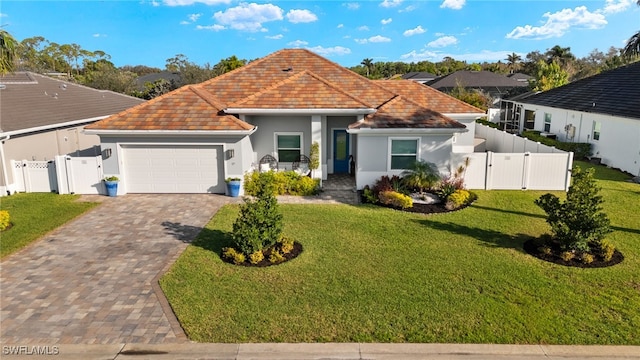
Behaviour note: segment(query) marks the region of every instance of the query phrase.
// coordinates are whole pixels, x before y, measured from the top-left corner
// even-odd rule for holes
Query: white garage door
[[[161,146],[132,146],[124,148],[125,178],[127,192],[132,193],[225,193],[225,186],[223,169],[222,146],[177,146],[173,145]]]

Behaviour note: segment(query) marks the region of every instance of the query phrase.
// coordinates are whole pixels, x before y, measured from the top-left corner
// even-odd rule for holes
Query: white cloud
[[[336,27],[339,28],[343,28],[344,26],[344,24],[340,24]]]
[[[456,10],[460,10],[465,4],[466,0],[444,0],[442,4],[441,3],[440,8],[448,8]]]
[[[352,10],[356,10],[360,8],[360,5],[361,4],[352,2],[353,3],[344,3],[341,5],[347,7],[347,9]]]
[[[94,33],[96,34],[91,35],[96,38],[103,37],[107,37],[107,35],[106,34]]]
[[[229,4],[232,0],[163,0],[163,3],[168,6],[185,6],[192,5],[196,3],[201,3],[207,5]],[[155,1],[153,1],[153,3],[158,3]],[[156,5],[154,4],[154,6],[158,6]]]
[[[152,6],[157,7],[161,5],[158,1],[154,0],[152,0],[151,3]]]
[[[368,31],[369,29],[369,27],[367,26],[362,26],[358,27],[358,30],[361,31]]]
[[[420,25],[419,24],[416,28],[407,30],[403,33],[403,35],[408,37],[424,33],[427,31]]]
[[[381,24],[386,25],[392,22],[393,21],[392,18],[387,18],[389,19],[383,19],[381,20]]]
[[[182,25],[187,25],[191,24],[191,22],[184,20],[179,23]]]
[[[401,13],[406,12],[411,12],[417,9],[417,6],[411,5],[410,5],[398,11]]]
[[[400,58],[405,61],[412,62],[416,62],[434,59],[438,54],[434,52],[426,50],[421,51],[423,52],[418,52],[414,50],[409,53],[401,55]]]
[[[513,53],[513,51],[497,51],[483,50],[477,53],[454,54],[437,51],[432,51],[425,49],[420,51],[412,51],[406,54],[400,56],[401,60],[409,62],[416,62],[428,60],[429,61],[440,61],[447,56],[461,61],[476,62],[484,62],[482,61],[493,62],[503,60],[509,55]]]
[[[384,0],[381,4],[380,2],[380,6],[387,8],[396,7],[400,5],[401,4],[403,0]]]
[[[541,26],[530,26],[532,25],[518,26],[505,36],[506,38],[513,39],[527,38],[537,40],[555,37],[560,37],[570,30],[570,28],[575,27],[590,29],[598,29],[604,27],[607,23],[605,16],[599,13],[595,13],[589,12],[585,6],[581,6],[574,9],[564,9],[555,13],[546,13],[542,16],[548,20]]]
[[[445,33],[438,32],[434,34],[436,37],[440,37],[445,36]]]
[[[458,39],[456,37],[452,36],[443,36],[441,37],[428,43],[427,46],[430,47],[444,47],[457,44],[458,43]]]
[[[284,38],[282,34],[277,34],[279,35],[269,36],[265,36],[266,39],[277,40]]]
[[[626,10],[636,1],[630,0],[606,0],[604,8],[598,11],[605,14],[612,14],[621,12]]]
[[[200,30],[204,30],[219,31],[227,29],[225,28],[227,27],[218,24],[214,24],[214,25],[205,26],[199,25],[196,26],[196,29]]]
[[[0,18],[4,17],[8,17],[8,15],[4,13],[0,13]]]
[[[307,41],[299,40],[294,40],[296,41],[289,42],[288,45],[294,47],[299,47],[308,45],[308,43]]]
[[[238,6],[226,9],[225,11],[219,11],[214,14],[213,18],[217,20],[221,24],[227,26],[232,29],[251,32],[266,31],[262,26],[263,23],[272,21],[283,20],[283,10],[279,7],[271,4],[241,3]]]
[[[316,53],[322,56],[341,55],[347,55],[351,53],[351,49],[340,46],[331,47],[327,48],[321,46],[317,46],[315,47],[308,47],[307,49]]]
[[[318,20],[318,18],[315,14],[308,10],[301,10],[295,9],[289,11],[286,16],[288,20],[292,23],[306,23],[313,22]]]
[[[390,38],[379,35],[374,36],[370,37],[367,39],[354,39],[355,42],[359,44],[374,43],[391,42]]]
[[[189,14],[188,17],[191,22],[194,22],[198,20],[202,15],[203,14],[200,13],[196,14]]]

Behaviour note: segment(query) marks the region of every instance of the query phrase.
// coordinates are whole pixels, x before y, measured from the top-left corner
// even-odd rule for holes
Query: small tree
[[[258,251],[273,245],[281,238],[283,229],[282,216],[279,210],[277,200],[274,194],[273,179],[273,174],[269,173],[262,173],[258,179],[259,183],[256,192],[256,201],[245,197],[244,202],[240,207],[240,213],[233,225],[233,229],[232,238],[236,249],[248,256]]]
[[[594,168],[583,171],[577,166],[573,170],[573,183],[570,187],[565,201],[561,202],[559,198],[552,194],[545,194],[535,201],[535,204],[542,208],[548,215],[547,222],[551,227],[554,238],[559,242],[563,250],[575,250],[589,252],[594,245],[599,245],[607,233],[611,232],[609,219],[600,206],[603,202],[602,196],[598,195],[600,189],[593,178]]]
[[[412,166],[401,174],[403,176],[403,180],[407,186],[418,189],[421,192],[427,189],[434,187],[441,179],[440,175],[435,164],[427,162],[422,160],[418,160],[412,164]]]

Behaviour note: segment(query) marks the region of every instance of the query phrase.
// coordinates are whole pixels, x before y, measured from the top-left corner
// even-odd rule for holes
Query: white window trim
[[[421,158],[420,154],[421,146],[421,137],[388,137],[388,151],[387,172],[397,172],[399,173],[405,171],[406,169],[391,169],[392,159],[392,144],[393,140],[416,140],[416,161],[419,161]]]
[[[550,132],[551,130],[552,113],[546,113],[545,111],[543,121],[543,132]],[[546,130],[547,124],[549,125],[549,130]],[[549,115],[548,118],[549,118],[547,123],[547,115]]]
[[[593,141],[599,141],[601,135],[602,129],[601,130],[602,124],[602,123],[598,121],[593,121],[591,137]],[[596,131],[598,134],[598,138],[595,137]],[[599,128],[597,132],[596,129],[596,128]]]
[[[283,135],[287,136],[288,135],[296,135],[300,137],[300,154],[302,155],[304,152],[304,133],[302,132],[274,132],[274,157],[280,162],[278,150],[279,150],[278,145],[278,136]],[[291,164],[291,162],[287,162],[283,164]]]

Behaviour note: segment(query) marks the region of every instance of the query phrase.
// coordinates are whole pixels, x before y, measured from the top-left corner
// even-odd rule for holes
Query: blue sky
[[[577,57],[585,56],[595,48],[606,52],[610,46],[622,47],[630,35],[640,29],[640,9],[634,0],[527,1],[444,0],[428,1],[389,0],[365,1],[245,1],[223,0],[39,1],[2,0],[0,4],[0,23],[18,40],[38,35],[56,43],[76,43],[86,50],[101,50],[109,54],[117,66],[139,64],[164,68],[167,59],[181,53],[197,64],[212,63],[233,55],[247,59],[254,59],[283,48],[308,48],[344,66],[358,65],[365,57],[377,61],[439,61],[445,56],[472,62],[504,60],[513,51],[523,57],[532,50],[544,51],[555,45],[568,46]]]

